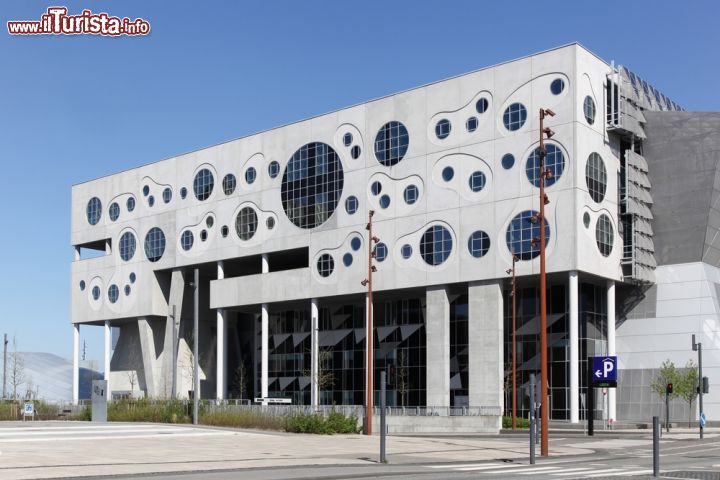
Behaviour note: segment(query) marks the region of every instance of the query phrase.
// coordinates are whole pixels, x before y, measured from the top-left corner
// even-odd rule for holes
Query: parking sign
[[[593,358],[593,368],[592,372],[593,382],[595,387],[613,388],[617,386],[617,356],[597,356]]]

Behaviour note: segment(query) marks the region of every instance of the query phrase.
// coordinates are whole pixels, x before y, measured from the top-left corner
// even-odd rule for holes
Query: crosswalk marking
[[[550,467],[541,467],[529,469],[522,471],[517,471],[518,474],[523,475],[532,475],[538,473],[543,473],[545,474],[563,470],[564,467],[552,466]]]
[[[469,466],[458,468],[456,470],[463,471],[470,471],[491,470],[500,468],[504,470],[505,469],[522,467],[526,467],[528,465],[518,464],[510,464],[506,465],[489,465]]]
[[[588,478],[607,477],[639,475],[652,473],[651,469],[644,469],[637,465],[631,465],[609,469],[607,464],[596,465],[587,464],[581,468],[570,465],[565,465],[566,462],[548,462],[534,465],[513,463],[501,464],[493,463],[431,465],[426,467],[437,469],[449,469],[466,472],[476,472],[477,474],[500,475],[504,473],[521,476],[544,475],[561,478],[566,477]],[[600,466],[605,468],[598,468]]]

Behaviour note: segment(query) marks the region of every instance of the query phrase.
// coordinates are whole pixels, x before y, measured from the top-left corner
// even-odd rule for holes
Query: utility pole
[[[194,364],[193,373],[193,424],[197,425],[198,423],[199,402],[200,390],[199,365],[199,279],[199,269],[194,269],[194,280],[193,284],[194,290],[194,314],[193,337],[193,360]]]
[[[366,228],[368,232],[368,276],[360,283],[368,288],[367,313],[367,333],[366,337],[367,365],[366,369],[367,375],[367,396],[366,400],[365,431],[366,435],[372,435],[373,396],[374,392],[373,377],[373,370],[374,366],[373,357],[374,340],[373,325],[373,296],[372,281],[373,273],[378,270],[372,262],[375,257],[374,244],[378,243],[379,239],[372,234],[372,218],[374,214],[374,210],[369,210],[368,215],[369,220]]]
[[[704,439],[704,419],[703,402],[704,384],[702,368],[702,344],[694,342],[696,339],[694,333],[692,336],[692,350],[698,352],[698,385],[697,389],[699,397],[699,415],[700,419],[699,424],[699,435],[700,439]]]
[[[6,399],[6,389],[7,367],[7,346],[8,344],[7,335],[5,332],[4,336],[3,351],[3,378],[2,395],[2,399]]]
[[[511,293],[512,301],[512,429],[516,431],[517,425],[517,409],[516,370],[516,263],[518,259],[513,250],[512,261],[512,269],[505,272],[512,275],[511,285],[512,289]]]
[[[540,327],[541,353],[541,435],[541,456],[549,456],[549,431],[548,378],[547,312],[546,275],[545,228],[546,224],[545,217],[545,205],[550,202],[545,193],[545,178],[552,178],[552,171],[545,169],[545,158],[547,154],[544,142],[546,134],[548,139],[554,135],[553,130],[544,127],[544,120],[546,116],[555,116],[554,112],[549,109],[540,109],[539,114],[540,119],[539,166],[539,184],[540,196],[539,217],[538,221],[540,226],[540,312],[541,316]]]

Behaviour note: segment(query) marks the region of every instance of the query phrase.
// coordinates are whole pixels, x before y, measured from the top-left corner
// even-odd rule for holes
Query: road
[[[522,435],[478,436],[388,437],[388,464],[377,464],[378,438],[358,435],[316,436],[174,425],[62,422],[13,423],[3,422],[0,426],[0,476],[3,480],[76,477],[95,478],[144,478],[162,480],[171,478],[221,480],[238,478],[264,480],[289,479],[361,479],[365,478],[424,479],[514,479],[647,478],[652,471],[651,439],[648,432],[624,432],[586,437],[580,433],[551,432],[551,457],[538,459],[536,465],[529,465],[527,459],[527,437]],[[701,442],[696,433],[676,431],[663,437],[661,444],[661,478],[692,478],[720,480],[720,432],[709,431]]]

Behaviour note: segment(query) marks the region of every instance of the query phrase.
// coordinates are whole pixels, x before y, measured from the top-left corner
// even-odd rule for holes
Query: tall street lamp
[[[366,372],[367,376],[367,389],[366,387],[367,396],[366,400],[365,431],[366,435],[372,435],[373,395],[374,391],[373,378],[373,346],[374,337],[373,330],[373,292],[372,283],[373,273],[378,270],[373,263],[376,253],[373,247],[380,240],[372,234],[372,218],[374,214],[374,210],[369,210],[368,215],[369,220],[366,227],[368,231],[368,271],[367,278],[360,283],[364,286],[367,286],[368,290],[367,311],[367,329],[366,340],[367,362]]]
[[[517,425],[517,413],[516,372],[516,263],[518,259],[517,255],[513,251],[512,260],[512,269],[508,269],[505,273],[512,274],[511,285],[512,289],[511,293],[512,301],[512,429],[516,431]]]
[[[540,203],[539,211],[540,239],[540,312],[541,316],[540,325],[541,355],[541,421],[542,425],[541,438],[541,456],[549,456],[549,437],[548,433],[549,423],[548,388],[547,323],[546,284],[545,225],[545,205],[550,202],[545,192],[545,178],[552,178],[552,171],[545,168],[545,158],[547,154],[544,141],[546,135],[549,140],[555,133],[549,128],[544,127],[544,120],[546,116],[555,116],[554,112],[549,109],[539,109],[540,126],[539,157],[540,163],[539,167],[540,173],[539,177]]]

